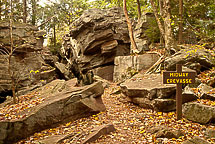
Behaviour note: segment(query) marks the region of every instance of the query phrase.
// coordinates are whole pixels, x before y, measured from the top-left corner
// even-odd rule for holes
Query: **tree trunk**
[[[183,40],[182,39],[183,25],[183,0],[179,0],[179,32],[178,39],[178,43],[181,44]]]
[[[55,23],[53,29],[54,33],[53,31],[54,35],[54,47],[56,47],[56,25]]]
[[[11,87],[13,98],[13,102],[16,103],[17,103],[17,100],[15,92],[15,83],[14,74],[11,69],[11,61],[14,49],[13,48],[13,33],[12,35],[13,27],[12,29],[13,24],[12,15],[13,17],[12,13],[13,13],[12,9],[13,10],[12,0],[10,0],[10,13],[9,17],[11,18],[9,18],[10,22],[10,40],[11,44],[10,49],[11,47],[10,52],[8,56],[8,72],[10,76],[11,80]]]
[[[164,35],[161,34],[160,39],[160,44],[163,48],[164,46]],[[162,15],[163,8],[162,7],[162,0],[159,0],[159,5],[160,11],[160,15]]]
[[[5,16],[4,14],[5,18],[5,19],[9,19],[9,13],[10,5],[8,1],[5,1]]]
[[[118,0],[117,3],[118,3],[118,7],[121,7],[120,2],[121,4],[121,0]]]
[[[3,2],[0,1],[0,21],[2,18],[2,8]]]
[[[164,25],[165,33],[164,37],[165,43],[165,47],[167,51],[167,55],[170,55],[171,54],[170,51],[175,49],[174,46],[175,46],[174,44],[174,40],[172,32],[171,21],[171,14],[170,9],[171,11],[170,6],[170,0],[165,0],[163,3],[163,9],[164,7],[162,14],[162,16],[164,20]]]
[[[155,4],[153,0],[150,0],[153,11],[158,25],[160,32],[163,38],[164,38],[165,32],[163,24],[161,22],[160,18],[158,14],[157,7],[156,8]]]
[[[137,0],[138,13],[138,21],[140,21],[141,15],[141,8],[139,0]]]
[[[36,25],[36,0],[31,0],[32,6],[32,25]]]
[[[26,23],[27,21],[27,5],[26,0],[23,0],[23,23]]]
[[[128,27],[129,35],[131,43],[131,48],[132,46],[131,51],[132,53],[135,52],[133,53],[138,52],[137,46],[134,40],[133,31],[132,27],[128,14],[126,4],[126,0],[123,0],[123,5],[124,15],[125,15]]]
[[[159,17],[158,13],[157,8],[153,0],[150,0],[155,17],[158,24],[158,25],[160,32],[164,39],[165,43],[165,45],[166,53],[165,53],[167,56],[171,54],[171,50],[175,50],[174,45],[175,47],[175,42],[173,37],[171,25],[171,16],[170,9],[171,11],[170,6],[170,0],[159,1],[160,5],[161,14]],[[163,19],[164,21],[164,23],[162,24],[160,19],[160,17]]]

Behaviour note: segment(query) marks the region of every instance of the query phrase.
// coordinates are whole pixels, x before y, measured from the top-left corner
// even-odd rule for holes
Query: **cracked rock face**
[[[31,135],[36,132],[49,128],[57,126],[59,124],[78,119],[79,118],[91,115],[92,114],[100,112],[105,110],[105,107],[102,101],[101,96],[103,94],[104,90],[101,82],[96,82],[90,85],[82,87],[74,87],[76,83],[76,79],[72,79],[68,81],[60,80],[55,80],[48,84],[36,90],[36,91],[40,93],[40,98],[45,98],[44,102],[32,108],[26,113],[26,117],[21,119],[15,120],[0,121],[0,143],[11,143],[27,137]]]
[[[18,82],[17,91],[25,89],[33,86],[41,82],[39,81],[42,80],[46,83],[52,81],[56,75],[55,69],[46,63],[44,56],[43,49],[43,42],[44,38],[43,37],[45,33],[44,31],[39,31],[35,26],[28,24],[19,23],[15,22],[13,25],[13,30],[12,32],[13,36],[14,50],[15,48],[14,54],[11,59],[11,63],[10,67],[14,74],[15,79],[17,84]],[[9,22],[5,21],[0,21],[0,103],[1,101],[1,95],[5,95],[5,97],[10,94],[3,94],[9,92],[11,89],[11,78],[8,72],[8,57],[5,52],[6,50],[10,50],[10,41]]]
[[[118,8],[112,8],[110,9],[101,10],[99,9],[91,9],[84,12],[81,17],[71,24],[69,34],[65,35],[64,40],[63,46],[61,50],[63,56],[65,56],[69,59],[77,59],[82,70],[83,71],[93,70],[94,74],[108,80],[113,80],[113,74],[114,58],[117,56],[122,56],[129,55],[130,49],[130,43],[126,20],[123,13],[122,9]]]

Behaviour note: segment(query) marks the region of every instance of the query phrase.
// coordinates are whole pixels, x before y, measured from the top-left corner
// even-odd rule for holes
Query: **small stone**
[[[80,143],[83,144],[84,144],[92,142],[98,139],[100,136],[109,134],[110,133],[115,131],[117,129],[115,129],[113,124],[104,124],[106,125],[102,125],[93,129],[92,131],[93,132],[89,134],[83,142]]]

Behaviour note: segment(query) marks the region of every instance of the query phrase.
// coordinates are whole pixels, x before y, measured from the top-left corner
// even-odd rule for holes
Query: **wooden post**
[[[176,67],[176,71],[167,71],[163,72],[163,84],[176,84],[176,115],[177,120],[180,120],[182,117],[182,84],[191,84],[195,83],[195,80],[196,72],[182,72],[182,66],[181,64],[177,64]]]
[[[182,117],[182,85],[180,82],[178,85],[177,83],[176,92],[176,114],[177,120],[180,120]],[[182,72],[182,65],[181,64],[177,64],[176,67],[176,72]]]

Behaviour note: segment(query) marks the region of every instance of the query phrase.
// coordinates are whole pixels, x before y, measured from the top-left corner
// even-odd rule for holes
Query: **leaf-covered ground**
[[[12,104],[10,103],[3,107],[0,107],[0,121],[9,120],[15,120],[23,118],[25,118],[27,113],[30,112],[30,108],[34,107],[39,104],[43,102],[46,99],[44,98],[38,97],[41,95],[37,92],[32,92],[30,93],[19,97],[19,103],[15,104]]]
[[[117,130],[109,135],[103,136],[93,143],[106,144],[126,143],[128,144],[137,143],[141,144],[146,143],[157,143],[158,141],[155,136],[147,132],[150,127],[163,125],[164,126],[179,129],[186,134],[178,139],[164,139],[164,143],[179,143],[194,136],[199,136],[204,138],[204,133],[207,128],[215,129],[215,127],[211,124],[203,125],[189,121],[184,119],[177,121],[175,117],[175,112],[164,113],[158,112],[153,112],[152,110],[146,109],[141,108],[133,104],[129,103],[122,99],[122,94],[114,94],[114,92],[118,91],[119,87],[113,84],[108,88],[106,89],[102,97],[104,103],[106,107],[106,111],[92,116],[87,118],[83,118],[60,126],[56,128],[48,129],[38,133],[36,133],[32,136],[26,139],[19,142],[19,144],[28,143],[38,143],[38,140],[44,139],[50,136],[55,135],[70,134],[70,138],[66,139],[63,143],[72,143],[70,144],[80,143],[80,141],[84,140],[86,136],[93,128],[103,124],[113,123]],[[209,142],[215,142],[215,139],[208,139]]]

